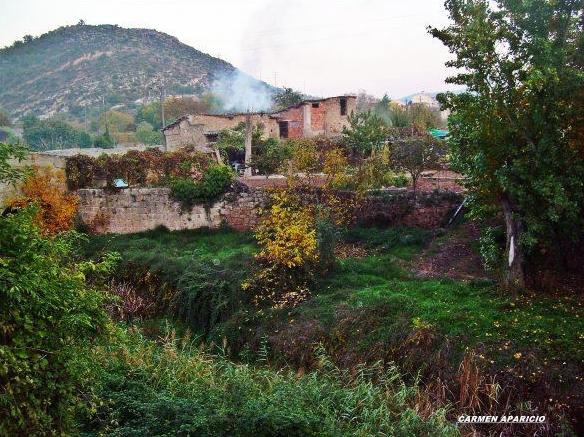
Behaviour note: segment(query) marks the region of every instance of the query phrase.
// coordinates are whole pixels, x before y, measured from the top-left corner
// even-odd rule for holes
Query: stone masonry
[[[181,205],[170,197],[170,188],[131,188],[113,192],[102,189],[82,189],[77,191],[79,198],[79,218],[93,232],[102,234],[111,233],[119,233],[123,234],[141,232],[163,226],[171,230],[180,230],[204,228],[217,228],[224,224],[241,231],[253,229],[258,220],[258,213],[264,201],[265,197],[261,191],[245,191],[226,194],[223,198],[211,205],[196,205],[190,211],[181,209]]]

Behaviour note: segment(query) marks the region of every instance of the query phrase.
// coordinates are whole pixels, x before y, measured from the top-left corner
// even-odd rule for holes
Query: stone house
[[[220,131],[226,129],[231,129],[248,120],[253,125],[263,125],[265,135],[274,138],[308,138],[320,135],[328,137],[335,137],[340,135],[344,126],[348,125],[348,115],[356,109],[356,97],[347,95],[314,100],[307,100],[282,110],[270,113],[196,114],[182,117],[173,123],[163,127],[163,132],[168,150],[172,150],[192,144],[205,153],[212,153],[214,144]]]

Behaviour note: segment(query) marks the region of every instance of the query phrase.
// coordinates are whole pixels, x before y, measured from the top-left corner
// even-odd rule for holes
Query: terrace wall
[[[264,192],[247,190],[225,194],[223,198],[211,205],[196,205],[190,210],[182,210],[180,204],[171,198],[169,188],[130,188],[113,192],[102,189],[81,189],[77,191],[79,198],[79,217],[82,223],[95,233],[103,234],[110,233],[119,233],[123,234],[141,232],[163,226],[171,230],[180,230],[204,228],[217,228],[224,224],[241,231],[253,229],[258,220],[258,213],[265,200]]]
[[[211,205],[196,205],[190,210],[182,210],[180,204],[171,198],[169,188],[130,188],[114,192],[103,189],[83,189],[76,191],[80,198],[79,207],[79,218],[93,233],[133,233],[146,231],[162,226],[172,230],[180,230],[204,228],[217,228],[224,224],[239,231],[252,230],[258,222],[260,210],[267,204],[267,195],[263,189],[255,189],[236,183],[232,191],[226,194],[218,201]],[[365,226],[410,226],[430,229],[443,226],[461,201],[461,197],[453,193],[430,193],[419,195],[417,199],[413,199],[410,193],[387,196],[371,196],[365,200],[366,204],[360,208],[356,218],[358,223]]]

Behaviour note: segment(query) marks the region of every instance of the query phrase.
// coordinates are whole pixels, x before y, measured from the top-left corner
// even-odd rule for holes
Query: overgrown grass
[[[85,248],[86,256],[93,257],[104,251],[118,251],[122,256],[122,261],[116,272],[117,280],[133,282],[143,297],[155,303],[157,315],[171,315],[181,320],[191,329],[198,332],[207,333],[217,324],[229,318],[234,312],[247,305],[247,297],[242,291],[240,285],[247,273],[255,248],[252,235],[225,230],[213,231],[207,230],[172,232],[162,229],[158,229],[153,231],[131,235],[93,236]]]
[[[99,400],[97,412],[81,421],[84,435],[186,435],[209,436],[305,436],[309,435],[348,436],[390,435],[403,436],[458,436],[457,429],[446,421],[444,410],[420,413],[416,410],[417,388],[404,382],[395,368],[364,367],[350,374],[335,367],[323,354],[320,358],[320,370],[300,376],[290,371],[276,372],[267,368],[233,364],[221,357],[210,355],[187,339],[179,341],[169,334],[160,346],[126,330],[118,330],[117,338],[107,347],[98,350],[94,358],[100,373],[101,384],[96,394]],[[369,382],[373,374],[377,375],[375,384]]]

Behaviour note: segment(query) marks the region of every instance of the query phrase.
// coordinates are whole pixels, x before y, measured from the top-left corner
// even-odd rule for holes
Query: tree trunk
[[[525,278],[524,265],[525,259],[523,251],[519,243],[519,240],[523,231],[523,225],[521,221],[517,216],[517,209],[514,203],[505,195],[501,201],[506,225],[506,264],[507,272],[505,276],[505,283],[508,287],[515,288],[521,288],[525,287]]]

